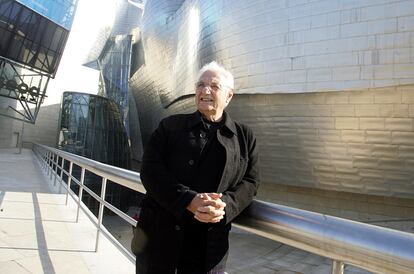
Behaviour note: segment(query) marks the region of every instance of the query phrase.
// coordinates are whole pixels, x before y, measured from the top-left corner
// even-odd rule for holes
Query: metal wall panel
[[[193,100],[195,76],[199,68],[207,62],[216,60],[232,71],[235,77],[236,95],[228,109],[234,118],[252,126],[259,140],[264,183],[410,198],[414,193],[412,169],[414,144],[413,99],[414,61],[412,57],[414,29],[412,24],[414,1],[258,1],[237,0],[219,1],[147,1],[141,27],[142,51],[145,62],[130,79],[130,89],[135,97],[144,145],[162,117],[176,113],[189,112],[195,110]]]

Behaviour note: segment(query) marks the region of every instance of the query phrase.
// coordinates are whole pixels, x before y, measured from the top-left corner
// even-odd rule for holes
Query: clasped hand
[[[194,214],[194,218],[201,222],[208,223],[216,223],[221,221],[224,217],[225,212],[224,209],[226,205],[221,199],[222,194],[214,193],[198,193],[193,199],[190,204],[187,208]]]

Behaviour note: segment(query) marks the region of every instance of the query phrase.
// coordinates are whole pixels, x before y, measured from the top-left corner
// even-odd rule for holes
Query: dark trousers
[[[192,263],[188,265],[182,265],[175,269],[165,269],[160,266],[149,266],[144,263],[137,261],[136,266],[136,274],[222,274],[226,273],[225,271],[225,267],[227,259],[227,254],[220,263],[211,270],[205,270],[204,267],[197,266],[196,264]]]
[[[163,268],[162,264],[154,266],[155,265],[148,265],[148,261],[145,256],[145,254],[140,255],[137,259],[136,268],[136,274],[221,274],[225,273],[225,269],[227,260],[228,252],[224,254],[220,261],[209,267],[205,264],[207,260],[206,256],[207,234],[205,229],[198,230],[193,227],[186,227],[185,230],[182,249],[178,262],[177,268],[169,269]]]

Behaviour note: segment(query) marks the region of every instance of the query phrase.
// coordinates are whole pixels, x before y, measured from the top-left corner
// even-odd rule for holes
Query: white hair
[[[199,81],[204,72],[209,71],[213,71],[219,74],[222,79],[223,83],[221,83],[222,85],[227,87],[233,90],[234,88],[234,78],[231,72],[226,69],[215,61],[213,61],[209,63],[204,65],[199,71],[197,75],[197,81]]]

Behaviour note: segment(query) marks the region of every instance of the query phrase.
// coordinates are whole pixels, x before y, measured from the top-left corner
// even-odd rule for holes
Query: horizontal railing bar
[[[71,180],[75,182],[79,187],[81,187],[81,183],[80,182],[77,178],[72,175],[71,176]]]
[[[109,240],[121,250],[127,257],[131,262],[135,262],[135,256],[118,241],[105,227],[101,227],[100,232],[104,233],[108,240]],[[98,226],[98,222],[97,219],[85,204],[81,203],[81,209],[85,214],[91,222],[96,227]],[[67,185],[63,184],[64,186],[68,191],[69,195],[77,202],[79,198]],[[73,176],[68,174],[80,187],[82,187],[79,181]],[[125,214],[127,216],[132,220],[125,220],[128,221],[131,225],[131,223],[135,225],[136,225],[136,221],[131,218],[127,215]],[[125,219],[123,216],[119,216],[121,217]]]
[[[117,208],[115,207],[105,200],[102,200],[101,197],[88,187],[85,185],[81,185],[77,179],[72,177],[72,180],[75,180],[75,184],[76,183],[81,187],[96,200],[101,203],[103,203],[105,207],[109,209],[116,214],[121,218],[130,224],[136,227],[137,221]],[[65,185],[64,186],[67,190],[67,186]]]
[[[135,262],[135,256],[118,241],[103,225],[100,229],[101,233],[102,231],[110,241],[119,248],[120,248],[122,252],[126,255],[131,262]],[[98,220],[94,214],[89,210],[85,204],[81,203],[81,209],[92,223],[97,227]],[[74,195],[76,195],[75,192]]]
[[[236,226],[251,232],[288,245],[329,258],[335,261],[353,265],[373,272],[403,274],[414,273],[414,234],[408,233],[352,221],[331,216],[255,200],[248,209],[243,212],[234,222]],[[44,146],[39,146],[53,153],[87,170],[118,184],[142,193],[146,193],[140,181],[139,173],[107,165],[79,156]],[[106,201],[99,197],[98,201],[132,225],[136,223],[133,219]],[[79,181],[73,176],[67,174],[81,187]],[[53,166],[53,160],[48,163]],[[123,247],[118,242],[118,246]],[[94,193],[93,197],[98,196]]]
[[[109,209],[123,219],[132,225],[136,225],[137,222],[131,217],[126,214],[117,208],[115,207],[105,200],[102,200],[100,196],[94,192],[89,188],[87,186],[83,185],[83,189],[88,193],[96,200],[101,203],[104,204],[105,207]]]
[[[414,234],[394,230],[367,224],[352,221],[331,216],[255,200],[245,212],[235,220],[235,224],[244,229],[254,233],[285,244],[313,253],[362,268],[370,271],[382,273],[399,273],[410,274],[414,273]]]
[[[116,214],[121,218],[130,224],[134,226],[136,226],[137,221],[112,205],[106,201],[101,199],[102,198],[98,195],[92,190],[85,185],[80,184],[79,180],[77,179],[72,175],[70,175],[64,170],[65,174],[66,174],[71,177],[74,182],[80,187],[82,188],[96,200],[101,203],[102,203],[109,209]],[[65,159],[67,159],[63,156],[59,156]],[[78,165],[75,161],[74,164]],[[63,186],[67,189],[66,185]],[[52,162],[56,163],[56,160]],[[68,161],[72,161],[70,160],[68,159]],[[77,197],[76,193],[75,196]],[[96,226],[98,226],[97,223]]]
[[[57,155],[75,163],[77,165],[84,168],[93,173],[99,176],[104,177],[111,181],[116,181],[116,183],[123,186],[142,193],[146,192],[145,188],[142,186],[139,173],[109,165],[105,164],[80,156],[56,149],[41,145],[37,145],[47,150],[49,150]]]
[[[85,185],[81,186],[81,187],[96,200],[100,202],[102,202],[99,196],[100,195],[98,195],[88,187]]]
[[[107,201],[103,201],[103,203],[105,206],[106,207],[123,219],[133,226],[136,226],[137,222],[136,220],[135,220],[131,217],[109,203]]]

